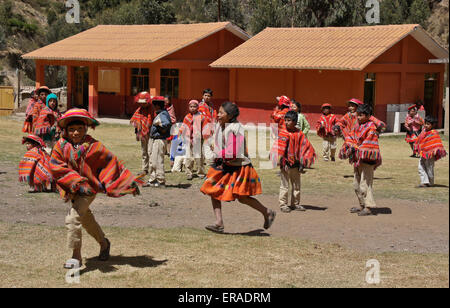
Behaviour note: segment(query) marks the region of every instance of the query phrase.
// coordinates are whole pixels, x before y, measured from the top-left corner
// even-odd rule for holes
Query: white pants
[[[183,155],[184,156],[179,156],[175,157],[173,166],[171,172],[182,172],[182,168],[185,160],[185,156]]]
[[[430,159],[428,159],[420,158],[420,160],[418,166],[418,170],[421,182],[421,184],[425,184],[434,185],[434,166],[435,162],[434,158]]]

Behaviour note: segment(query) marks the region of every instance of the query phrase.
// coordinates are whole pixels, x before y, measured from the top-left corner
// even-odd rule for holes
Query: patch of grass
[[[83,261],[86,267],[82,268],[79,285],[70,285],[65,283],[65,271],[62,267],[63,262],[71,255],[65,247],[65,228],[0,223],[0,287],[201,287],[219,287],[223,288],[238,287],[254,288],[279,287],[372,287],[365,282],[367,260],[376,258],[381,264],[381,283],[378,287],[449,287],[448,255],[437,254],[387,253],[373,255],[347,250],[335,244],[315,244],[311,242],[281,238],[243,236],[239,235],[218,235],[188,228],[164,229],[138,228],[105,228],[105,232],[112,243],[111,258],[109,262],[97,262],[94,257],[98,254],[98,245],[85,234],[83,255],[89,257]]]

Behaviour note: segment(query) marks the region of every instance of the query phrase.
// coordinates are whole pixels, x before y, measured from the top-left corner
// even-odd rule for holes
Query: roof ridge
[[[414,28],[418,27],[422,28],[420,24],[398,24],[400,25],[394,24],[396,25],[385,25],[365,26],[361,26],[339,27],[269,27],[265,28],[262,32],[269,30],[292,30],[290,31],[299,30],[314,30],[318,31],[323,30],[337,29],[342,30],[366,29],[383,28]]]

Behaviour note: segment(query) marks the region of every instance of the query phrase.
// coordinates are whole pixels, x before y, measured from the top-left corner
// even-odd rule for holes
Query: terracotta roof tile
[[[219,22],[217,23],[187,24],[155,25],[101,25],[65,39],[23,55],[24,59],[72,60],[102,61],[109,62],[153,62],[176,51],[200,40],[221,30],[226,29],[245,40],[250,38],[245,32],[228,22]]]
[[[448,52],[434,42],[419,25],[388,25],[386,26],[347,27],[310,28],[268,28],[228,53],[211,64],[212,67],[220,68],[250,68],[297,69],[359,70],[363,69],[374,60],[406,36],[411,34],[434,54],[441,57],[448,56]],[[414,35],[417,31],[421,35]]]

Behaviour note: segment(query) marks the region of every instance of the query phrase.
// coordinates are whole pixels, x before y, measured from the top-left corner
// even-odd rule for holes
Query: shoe
[[[270,228],[274,221],[276,216],[276,212],[272,210],[269,210],[269,214],[267,219],[265,220],[264,224],[263,228],[266,229],[266,230]]]
[[[155,183],[154,182],[153,187],[158,188],[165,188],[166,187],[165,183]]]
[[[152,182],[147,182],[141,186],[146,187],[153,187],[154,185],[154,183]]]
[[[331,161],[334,162],[336,161],[334,156],[333,158],[332,156]]]
[[[193,180],[193,176],[192,175],[188,175],[187,178],[187,180],[192,181]]]
[[[98,257],[98,260],[101,261],[107,261],[110,257],[110,249],[111,245],[110,241],[106,238],[105,239],[107,243],[107,248],[101,251]]]
[[[306,211],[306,210],[303,206],[299,205],[290,207],[292,210],[297,211]]]
[[[209,225],[204,228],[206,229],[213,232],[218,233],[222,233],[224,232],[224,228],[223,226],[219,226],[214,224],[215,225]]]
[[[369,208],[365,208],[359,212],[358,215],[359,216],[370,216],[374,215],[370,209]]]
[[[362,211],[364,209],[361,207],[354,207],[350,209],[350,213],[358,213]]]
[[[281,207],[280,208],[281,212],[285,213],[289,213],[293,210],[288,206],[283,206]]]

